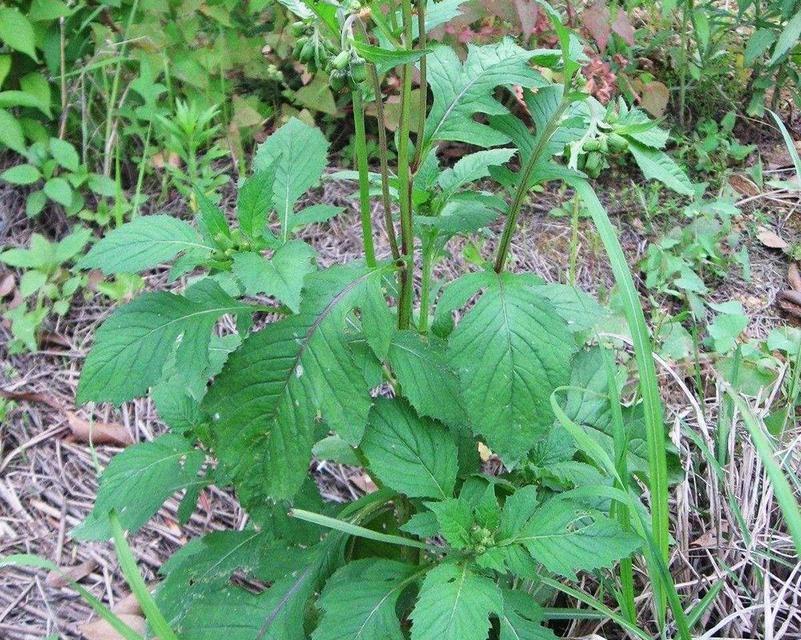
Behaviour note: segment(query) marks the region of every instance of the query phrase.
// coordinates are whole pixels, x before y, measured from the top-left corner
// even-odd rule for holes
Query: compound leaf
[[[204,408],[213,418],[217,454],[234,478],[242,500],[263,499],[265,494],[277,498],[291,497],[300,486],[305,475],[319,419],[352,445],[360,441],[372,402],[362,371],[353,359],[347,342],[346,321],[372,288],[380,287],[381,272],[352,266],[339,266],[307,276],[299,314],[268,325],[245,340],[240,348],[230,356],[222,372],[213,383],[204,401]]]
[[[424,151],[435,141],[446,140],[464,142],[483,147],[497,146],[508,141],[508,137],[486,125],[476,122],[472,117],[477,113],[496,115],[508,113],[507,109],[491,95],[497,86],[521,85],[525,87],[534,87],[544,83],[541,75],[529,67],[528,62],[533,53],[520,48],[508,37],[498,43],[482,46],[468,45],[468,53],[464,65],[450,46],[437,46],[427,58],[427,76],[434,98],[425,129],[425,138],[422,143]]]

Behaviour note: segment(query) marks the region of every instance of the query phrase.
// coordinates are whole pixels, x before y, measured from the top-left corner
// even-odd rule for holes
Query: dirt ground
[[[83,359],[89,350],[93,332],[112,307],[98,295],[77,301],[68,315],[49,328],[48,339],[39,353],[11,356],[5,351],[9,328],[0,324],[0,390],[18,397],[17,405],[0,428],[0,555],[33,552],[72,572],[88,590],[113,606],[128,594],[110,544],[72,542],[69,532],[90,511],[96,489],[96,465],[104,466],[117,449],[106,445],[92,449],[73,435],[73,426],[89,418],[121,426],[134,442],[149,440],[164,430],[149,399],[126,403],[119,411],[106,406],[74,408],[74,394]],[[697,601],[714,582],[726,583],[703,624],[712,637],[759,637],[761,628],[770,627],[774,638],[801,638],[801,568],[792,564],[792,543],[777,526],[778,509],[758,458],[746,438],[738,438],[733,450],[736,460],[721,478],[701,463],[697,441],[709,443],[721,391],[712,384],[705,400],[689,400],[682,373],[660,364],[672,438],[679,448],[686,473],[684,481],[674,488],[672,507],[676,544],[671,567],[686,603]],[[50,637],[77,638],[92,612],[71,588],[47,572],[0,569],[0,638],[19,640]],[[230,494],[213,488],[203,492],[197,510],[186,526],[177,525],[177,500],[172,500],[133,538],[132,545],[147,580],[155,580],[158,567],[187,540],[212,530],[243,527],[246,517]],[[548,216],[556,196],[548,194],[527,209],[512,248],[515,269],[531,271],[550,281],[564,280],[571,231],[569,219]],[[715,300],[743,299],[752,318],[748,333],[763,337],[769,328],[785,321],[774,304],[777,291],[784,287],[787,265],[784,255],[755,243],[750,247],[753,279],[749,284],[733,276],[718,284]],[[361,250],[357,216],[348,186],[327,182],[314,199],[348,206],[341,218],[307,231],[324,263],[356,257]],[[608,291],[612,284],[610,272],[590,221],[581,220],[578,281],[589,292]],[[0,185],[0,246],[25,244],[34,226],[25,218],[22,195]],[[347,501],[364,492],[366,479],[358,470],[313,462],[313,468],[325,495],[332,500]],[[606,196],[632,266],[641,260],[647,245],[637,208]],[[793,208],[761,198],[750,202],[746,210],[766,212],[787,239],[797,239],[797,231],[785,222]],[[559,630],[570,638],[613,630],[599,627],[597,621],[585,621]],[[791,434],[785,444],[790,467],[798,469],[801,450],[798,434]],[[720,495],[738,501],[749,536],[735,526],[729,504]],[[453,258],[440,266],[442,274],[465,269],[457,246]],[[147,276],[148,288],[166,287],[165,271]],[[55,219],[44,230],[52,235],[64,233],[66,221]],[[158,209],[179,213],[183,206],[177,201]],[[643,603],[652,597],[644,583],[638,596]],[[233,201],[229,193],[223,202],[230,211]]]

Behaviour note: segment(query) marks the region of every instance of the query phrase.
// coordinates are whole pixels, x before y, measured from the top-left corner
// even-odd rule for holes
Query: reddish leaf
[[[632,47],[635,43],[635,32],[628,15],[622,8],[618,8],[616,17],[611,26],[611,31],[615,33],[621,37],[625,43]]]
[[[610,21],[610,14],[605,2],[605,0],[597,0],[594,4],[583,11],[581,17],[582,23],[593,38],[597,43],[600,51],[604,51],[606,47],[611,34]]]

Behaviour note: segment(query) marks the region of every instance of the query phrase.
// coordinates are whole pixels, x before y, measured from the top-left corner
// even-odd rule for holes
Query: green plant
[[[756,145],[743,145],[739,143],[733,133],[736,117],[735,112],[730,111],[721,119],[720,123],[714,120],[702,120],[696,126],[691,136],[689,154],[693,159],[687,161],[699,170],[715,176],[720,176],[732,165],[741,163],[756,150]]]
[[[86,284],[86,276],[70,268],[89,241],[91,234],[90,229],[80,228],[58,242],[52,242],[38,234],[32,235],[29,248],[11,248],[0,253],[0,262],[24,271],[19,283],[19,290],[23,303],[5,311],[4,316],[10,320],[13,339],[8,346],[11,354],[23,350],[35,351],[37,347],[37,334],[42,324],[50,313],[63,317],[69,309],[74,294]]]
[[[138,530],[175,492],[184,491],[179,518],[189,518],[201,489],[210,484],[233,486],[252,523],[244,530],[216,532],[188,544],[163,567],[155,604],[143,595],[154,633],[194,640],[232,634],[245,638],[403,638],[410,624],[412,640],[547,637],[541,624],[551,588],[575,595],[641,638],[650,637],[637,626],[631,554],[642,548],[654,588],[657,625],[664,630],[668,604],[681,637],[689,639],[690,625],[666,567],[669,537],[667,513],[670,456],[644,315],[615,232],[585,175],[562,161],[566,144],[578,149],[599,136],[597,121],[577,83],[581,44],[551,8],[544,5],[560,41],[557,51],[525,51],[509,40],[470,49],[463,63],[449,46],[427,47],[424,34],[459,3],[418,3],[402,0],[398,12],[363,12],[361,6],[287,2],[304,19],[314,20],[335,60],[345,50],[355,122],[365,260],[318,269],[313,248],[295,237],[296,229],[339,212],[321,204],[295,211],[299,198],[321,179],[329,145],[319,130],[293,118],[257,149],[251,174],[239,184],[235,227],[198,187],[198,227],[164,215],[140,217],[105,235],[79,263],[109,274],[143,271],[172,260],[172,277],[199,268],[205,273],[179,293],[147,293],[115,311],[99,330],[82,372],[76,402],[123,402],[150,392],[171,433],[126,449],[103,470],[94,511],[72,535],[85,539],[122,539],[122,530]],[[554,180],[567,181],[587,208],[610,256],[637,354],[642,402],[622,408],[614,355],[592,338],[606,311],[580,290],[507,271],[517,219],[532,189]],[[361,100],[382,100],[377,70],[401,65],[401,98],[396,171],[390,175],[386,156],[376,177],[367,172]],[[453,236],[471,234],[497,217],[506,214],[493,259],[441,287],[434,286],[432,266]],[[365,467],[379,489],[341,508],[323,503],[307,471],[311,454]],[[371,178],[385,208],[385,232],[394,239],[393,200],[399,204],[400,229],[391,260],[374,255],[369,207]],[[601,601],[552,578],[577,579],[577,572],[588,572],[606,585],[622,616]],[[493,98],[497,88],[522,84],[534,130]],[[441,170],[437,158],[439,148],[463,141],[484,148]],[[491,449],[504,467],[494,475],[481,468],[478,445]],[[230,583],[235,572],[271,585],[254,593]],[[491,176],[509,198],[477,192],[472,183]],[[431,88],[433,100],[411,88],[415,64]],[[637,479],[650,485],[652,517],[638,498]],[[236,333],[214,331],[223,315],[235,317]],[[354,26],[377,28],[381,46],[372,45]],[[123,548],[126,575],[137,588],[144,588]],[[366,82],[352,67],[354,49],[364,61]],[[418,253],[422,266],[419,301],[414,288]],[[550,69],[552,82],[531,67],[531,60]],[[281,318],[262,327],[260,313]]]
[[[646,277],[646,284],[651,290],[686,300],[696,317],[703,317],[704,302],[702,298],[708,291],[707,282],[727,277],[734,268],[739,268],[744,279],[750,279],[750,265],[747,248],[743,245],[740,232],[736,230],[733,220],[740,215],[739,209],[727,199],[722,199],[696,201],[684,208],[684,215],[688,222],[672,227],[656,242],[649,245],[646,257],[641,265]]]
[[[62,206],[67,214],[86,218],[92,216],[86,209],[86,203],[81,191],[84,186],[99,198],[113,198],[118,194],[115,182],[102,175],[90,171],[85,163],[81,162],[79,154],[71,143],[57,138],[50,138],[32,143],[24,152],[27,162],[7,169],[0,175],[1,179],[11,184],[36,188],[26,196],[26,214],[32,218],[38,216],[45,208],[49,202]]]

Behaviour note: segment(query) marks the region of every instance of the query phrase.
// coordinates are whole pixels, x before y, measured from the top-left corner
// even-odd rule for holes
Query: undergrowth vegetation
[[[737,112],[704,113],[704,95],[736,57],[751,73],[736,89],[750,117],[797,99],[797,47],[801,18],[792,3],[740,3],[734,12],[712,3],[585,7],[580,20],[545,3],[485,20],[483,33],[460,2],[176,2],[139,0],[96,5],[34,0],[0,8],[0,141],[20,158],[0,178],[24,190],[26,215],[39,221],[55,213],[73,222],[71,232],[56,242],[34,233],[28,245],[0,252],[0,262],[20,270],[19,300],[5,311],[13,336],[8,352],[34,351],[48,316],[63,316],[92,276],[97,290],[122,303],[98,328],[82,368],[75,404],[122,403],[149,396],[167,432],[119,452],[100,474],[94,510],[70,535],[77,541],[113,541],[122,572],[141,607],[150,635],[165,640],[345,639],[506,640],[556,637],[553,621],[596,617],[614,637],[697,637],[722,586],[688,597],[671,569],[671,489],[684,474],[679,450],[669,439],[656,362],[682,362],[697,396],[704,398],[701,353],[717,366],[724,394],[714,436],[693,440],[720,481],[740,419],[764,466],[796,554],[801,550],[797,481],[774,449],[794,423],[799,390],[801,332],[776,328],[764,342],[743,340],[748,318],[740,301],[712,299],[710,291],[734,272],[746,282],[752,274],[741,210],[725,177],[757,150],[737,138]],[[204,490],[232,490],[248,518],[243,529],[215,531],[186,543],[162,566],[155,590],[141,577],[127,540],[180,492],[179,519],[188,522]],[[562,192],[573,232],[565,285],[513,267],[523,207],[546,190]],[[304,231],[343,214],[343,207],[307,201],[324,180],[352,184],[357,190],[362,259],[324,265]],[[647,295],[642,296],[598,186],[622,172],[635,177],[632,189],[650,227],[662,229],[639,265]],[[345,506],[325,502],[308,468],[313,458],[365,469],[375,488]],[[578,227],[588,217],[611,269],[615,289],[600,300],[576,287]],[[143,637],[91,593],[73,583],[97,614],[126,640]],[[639,68],[648,52],[667,45],[676,76],[673,96],[653,65]],[[191,220],[164,213],[142,215],[150,197],[164,203],[177,193]],[[139,292],[148,273],[168,263],[170,291]],[[776,402],[758,416],[743,399],[777,383]],[[461,250],[464,273],[444,279],[437,267]],[[0,559],[0,566],[52,566],[27,554]],[[235,181],[235,212],[226,211],[220,192]],[[671,104],[680,128],[673,134],[659,121]],[[774,115],[798,172],[801,166],[785,125]],[[753,25],[746,36],[731,28],[746,17]]]

